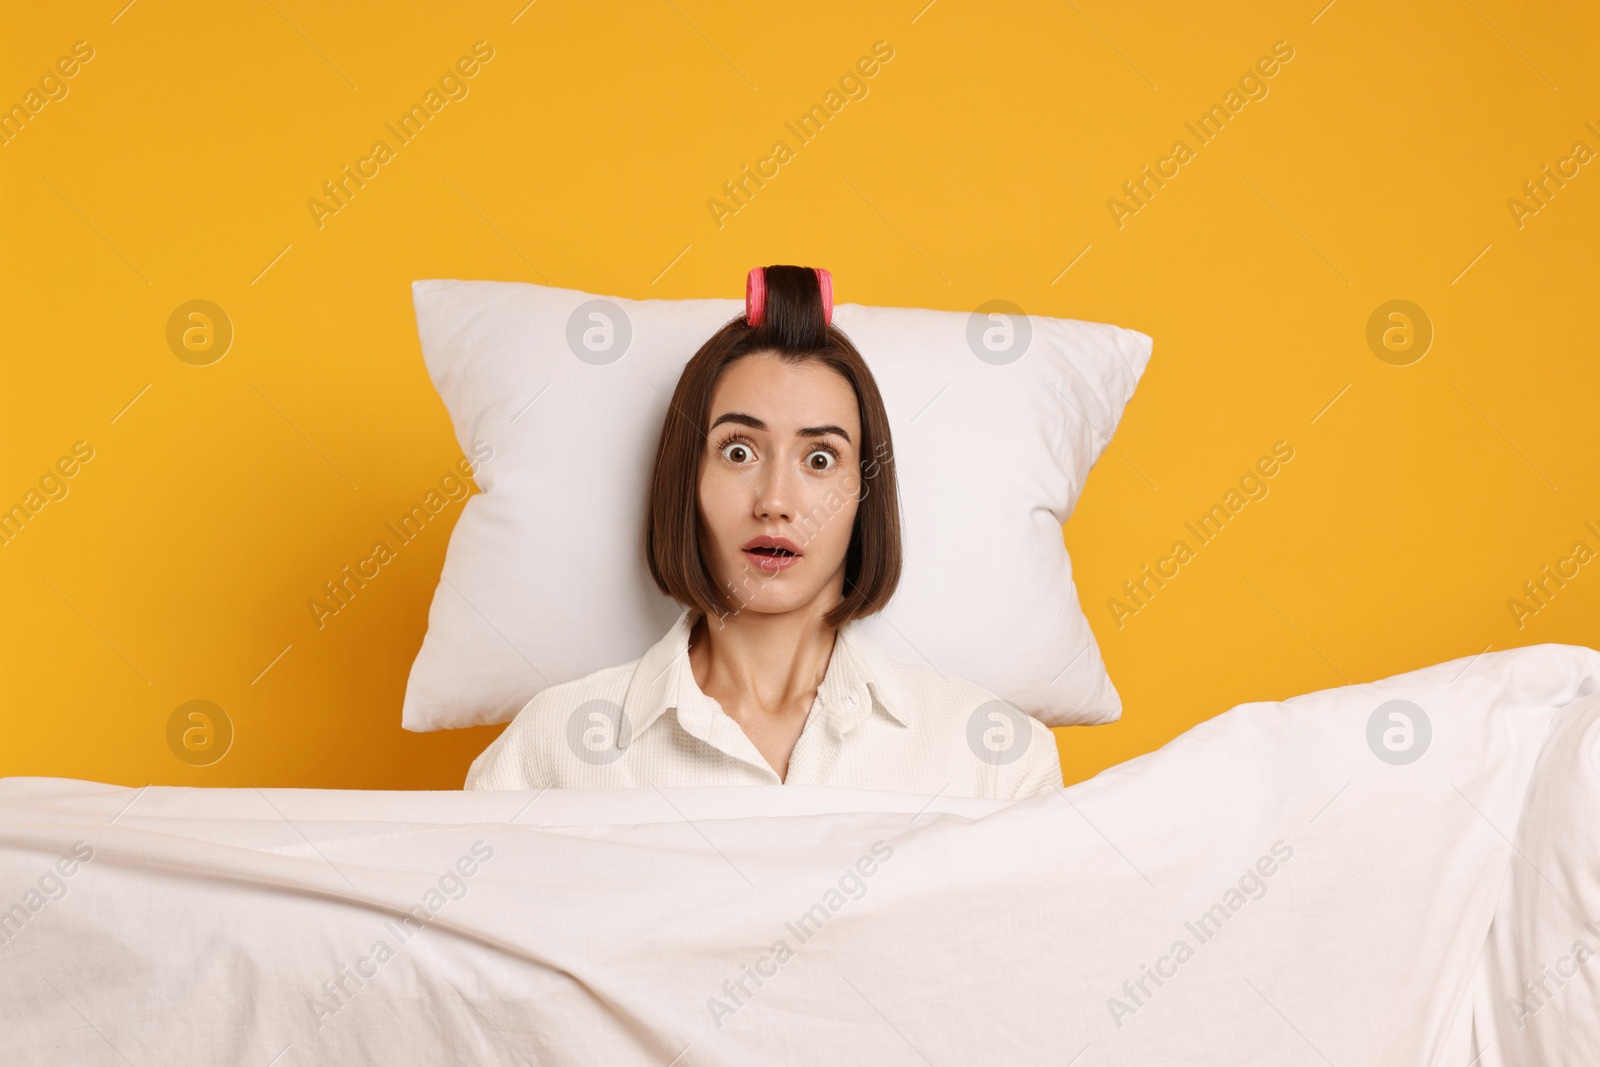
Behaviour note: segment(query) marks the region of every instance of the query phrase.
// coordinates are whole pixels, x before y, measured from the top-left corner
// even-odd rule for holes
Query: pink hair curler
[[[831,325],[833,306],[833,290],[831,272],[826,269],[818,268],[813,268],[818,277],[825,322]]]
[[[748,271],[746,293],[746,316],[748,324],[752,327],[759,327],[763,321],[766,301],[765,268],[755,268]]]
[[[746,291],[746,320],[751,327],[760,327],[764,318],[767,292],[764,268],[753,268],[748,272]],[[826,324],[831,324],[833,305],[833,290],[831,272],[822,268],[812,268],[817,276]]]

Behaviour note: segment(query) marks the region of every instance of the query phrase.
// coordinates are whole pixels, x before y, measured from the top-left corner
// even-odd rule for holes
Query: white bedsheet
[[[1378,682],[1235,708],[1149,754],[1064,791],[1011,804],[805,786],[488,794],[119,787],[60,779],[5,779],[0,792],[0,1064],[446,1064],[1003,1064],[1538,1065],[1596,1063],[1600,959],[1580,966],[1544,1009],[1516,1020],[1506,1002],[1522,979],[1568,954],[1578,918],[1600,920],[1596,827],[1600,802],[1600,651],[1549,644],[1455,661]],[[1404,767],[1380,761],[1368,746],[1368,720],[1381,702],[1413,700],[1433,725],[1427,754]]]

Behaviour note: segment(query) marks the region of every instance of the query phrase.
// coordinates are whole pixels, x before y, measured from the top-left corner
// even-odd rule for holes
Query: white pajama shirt
[[[923,665],[895,660],[865,636],[853,620],[840,627],[826,672],[789,762],[786,782],[957,796],[1011,799],[1046,792],[1063,784],[1059,758],[1051,730],[978,686]],[[546,689],[529,701],[499,738],[473,761],[465,786],[469,789],[603,788],[779,784],[783,782],[736,721],[698,687],[688,660],[689,635],[699,613],[687,608],[664,637],[637,660]]]

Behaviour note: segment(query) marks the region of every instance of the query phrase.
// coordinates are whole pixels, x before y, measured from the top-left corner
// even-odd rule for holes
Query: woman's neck
[[[778,714],[800,702],[808,709],[830,662],[837,631],[822,620],[828,606],[811,606],[780,614],[766,614],[747,611],[717,618],[703,616],[692,630],[689,653],[691,667],[702,692],[715,697],[733,715],[733,707],[749,713]]]

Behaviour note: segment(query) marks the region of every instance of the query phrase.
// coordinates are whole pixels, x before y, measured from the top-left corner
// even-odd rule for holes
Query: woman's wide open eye
[[[741,465],[750,462],[754,457],[754,451],[746,440],[734,438],[723,444],[719,450],[721,455],[730,462]]]
[[[838,459],[837,454],[830,448],[826,446],[818,446],[815,450],[808,454],[805,461],[808,469],[817,472],[825,472],[832,469],[837,465]]]

